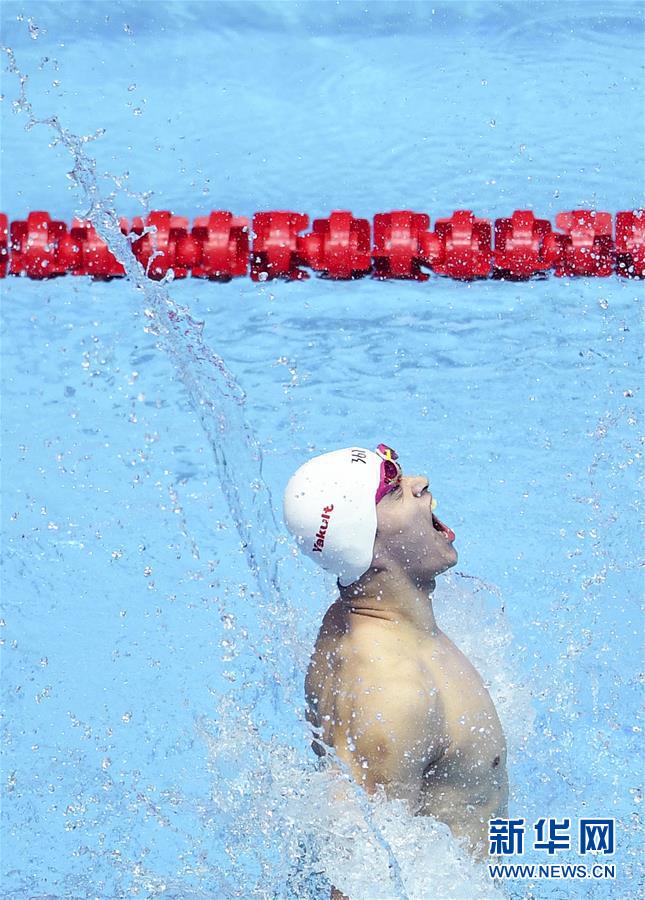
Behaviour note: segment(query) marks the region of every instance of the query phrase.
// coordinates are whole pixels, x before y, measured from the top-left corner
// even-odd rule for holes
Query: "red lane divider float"
[[[428,214],[404,210],[376,214],[372,224],[345,211],[333,211],[327,219],[315,219],[310,232],[308,215],[287,211],[258,212],[250,220],[222,210],[194,220],[192,228],[188,219],[165,210],[152,212],[145,219],[121,220],[121,231],[130,238],[133,253],[151,279],[160,280],[172,272],[175,278],[195,277],[223,281],[249,274],[254,282],[274,279],[301,280],[310,277],[308,269],[330,279],[355,279],[372,274],[375,278],[427,280],[430,272],[462,280],[491,277],[518,281],[552,271],[558,276],[608,276],[614,273],[627,278],[645,278],[645,209],[617,212],[614,223],[611,213],[580,210],[557,213],[555,232],[548,220],[536,218],[531,210],[515,211],[510,218],[491,220],[476,217],[471,210],[458,210],[450,218],[438,219],[432,232]],[[108,280],[126,273],[89,221],[74,220],[69,230],[64,222],[52,220],[47,212],[31,212],[25,220],[10,222],[0,213],[0,275],[23,275],[37,280],[70,273]]]

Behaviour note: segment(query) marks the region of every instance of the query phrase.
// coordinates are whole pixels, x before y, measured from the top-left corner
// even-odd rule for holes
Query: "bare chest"
[[[428,681],[434,685],[441,700],[445,745],[444,759],[456,766],[462,764],[467,767],[488,762],[493,770],[505,761],[505,740],[500,721],[490,695],[477,671],[459,649],[445,637],[439,641],[430,643],[421,652],[421,666],[427,673]]]
[[[506,743],[501,724],[492,700],[479,674],[460,651],[449,642],[446,646],[436,648],[424,660],[441,696],[445,741],[445,750],[439,758],[428,764],[423,774],[420,797],[421,811],[429,812],[451,825],[455,831],[464,831],[461,819],[483,823],[487,818],[503,813],[507,800]]]

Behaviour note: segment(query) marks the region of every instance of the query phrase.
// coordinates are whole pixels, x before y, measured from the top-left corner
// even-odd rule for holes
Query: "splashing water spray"
[[[218,481],[236,527],[246,562],[259,591],[253,597],[258,616],[258,634],[246,634],[254,665],[245,681],[254,685],[252,702],[247,694],[241,709],[242,697],[233,690],[220,706],[222,730],[232,723],[238,738],[241,731],[255,746],[250,758],[259,762],[259,730],[249,711],[260,697],[271,697],[274,711],[287,705],[297,716],[303,739],[309,742],[309,728],[302,714],[302,700],[294,686],[300,684],[300,676],[288,641],[276,648],[275,634],[290,634],[296,614],[280,584],[279,565],[286,556],[286,540],[280,535],[269,487],[263,479],[261,449],[245,414],[245,394],[222,358],[203,341],[203,323],[194,320],[188,309],[173,301],[166,288],[172,277],[156,283],[150,280],[133,254],[129,237],[121,233],[119,219],[112,203],[118,191],[125,191],[120,178],[105,174],[117,189],[104,197],[98,183],[95,160],[87,154],[86,145],[105,134],[102,128],[90,136],[79,136],[66,129],[57,117],[37,118],[26,92],[28,77],[20,71],[12,48],[3,47],[9,72],[19,81],[19,94],[13,102],[13,112],[27,116],[25,131],[42,125],[55,134],[50,146],[62,144],[73,158],[73,166],[68,176],[88,206],[83,217],[88,219],[122,265],[144,305],[145,332],[157,338],[157,345],[169,356],[177,376],[185,388],[212,450]],[[350,803],[358,811],[368,840],[380,847],[387,860],[386,876],[393,900],[409,900],[397,858],[374,815],[369,800],[349,777]],[[234,460],[247,460],[254,470],[250,491],[236,477]],[[271,753],[303,774],[302,762],[294,763],[279,745],[278,736],[271,735]],[[198,729],[216,753],[218,742],[200,725]],[[144,206],[146,197],[128,193]],[[302,824],[292,822],[302,840]],[[316,832],[321,829],[321,821],[311,823]],[[308,801],[301,793],[302,812]],[[336,820],[332,809],[331,827]]]

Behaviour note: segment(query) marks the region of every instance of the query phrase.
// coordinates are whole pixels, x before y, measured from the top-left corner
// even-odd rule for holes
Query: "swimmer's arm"
[[[332,742],[337,756],[346,764],[355,781],[369,794],[374,794],[379,784],[383,785],[388,796],[413,795],[421,786],[422,774],[427,765],[440,757],[444,750],[441,708],[436,693],[418,689],[407,679],[393,679],[391,671],[380,673],[372,669],[373,684],[360,690],[337,698],[336,720]]]
[[[334,726],[331,736],[335,754],[347,767],[354,780],[369,794],[375,794],[378,785],[383,785],[388,795],[393,788],[396,795],[401,789],[414,794],[417,781],[419,789],[422,772],[429,759],[437,758],[442,754],[439,704],[426,691],[422,694],[410,687],[408,681],[398,682],[391,679],[391,672],[383,673],[383,679],[378,679],[378,671],[374,668],[372,674],[379,682],[359,692],[353,691],[337,696]],[[349,786],[339,777],[333,789],[334,800],[341,802],[348,798]],[[339,890],[332,886],[330,900],[350,900]],[[390,680],[386,688],[387,676]]]

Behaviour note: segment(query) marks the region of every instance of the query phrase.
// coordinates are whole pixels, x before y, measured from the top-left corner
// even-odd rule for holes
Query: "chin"
[[[437,563],[436,568],[435,566],[433,575],[439,575],[456,565],[458,558],[457,550],[451,545],[450,545]]]

